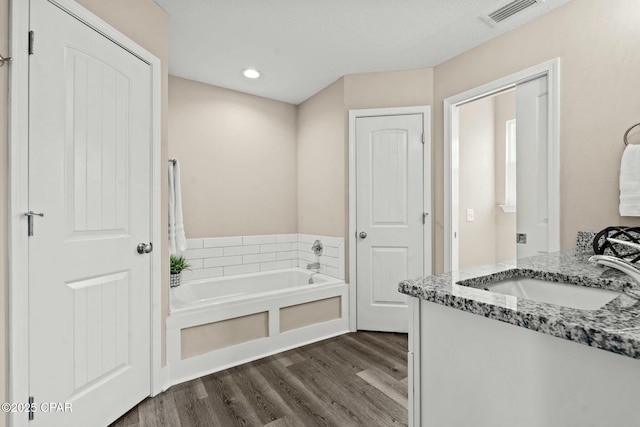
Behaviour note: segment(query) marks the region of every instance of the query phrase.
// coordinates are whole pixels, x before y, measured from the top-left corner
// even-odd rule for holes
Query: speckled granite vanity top
[[[399,291],[405,294],[439,304],[562,338],[630,357],[640,360],[640,287],[630,278],[618,271],[588,263],[589,254],[571,249],[560,252],[521,259],[516,261],[463,269],[459,271],[404,281],[399,284]],[[598,310],[582,310],[529,300],[484,290],[485,284],[516,276],[520,276],[621,291],[620,295]]]

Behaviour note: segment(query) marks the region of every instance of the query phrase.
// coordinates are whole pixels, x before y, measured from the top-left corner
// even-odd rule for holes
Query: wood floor
[[[174,386],[158,396],[146,399],[114,423],[112,427],[155,426],[185,427],[200,426],[268,426],[273,427],[290,426],[295,427],[318,426],[390,426],[407,425],[407,334],[355,332],[282,353]]]

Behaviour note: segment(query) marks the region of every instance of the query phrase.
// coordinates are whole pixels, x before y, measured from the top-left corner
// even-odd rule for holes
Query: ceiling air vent
[[[539,0],[516,0],[487,15],[494,23],[498,23],[506,19],[531,6],[539,2]]]

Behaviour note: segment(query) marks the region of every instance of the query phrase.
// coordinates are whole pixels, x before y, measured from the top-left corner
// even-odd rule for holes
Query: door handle
[[[28,212],[23,215],[26,216],[28,221],[28,236],[32,236],[34,235],[33,224],[33,217],[36,216],[44,217],[44,213],[38,213],[31,211]]]
[[[367,233],[363,231],[362,230],[359,234],[359,237],[363,239],[365,239],[367,237]]]
[[[140,243],[138,244],[136,249],[139,254],[147,254],[152,252],[153,248],[153,246],[151,242],[147,244],[143,243]]]

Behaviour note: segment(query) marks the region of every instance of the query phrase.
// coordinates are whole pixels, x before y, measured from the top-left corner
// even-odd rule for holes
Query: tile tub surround
[[[516,261],[463,269],[459,271],[404,281],[399,284],[399,291],[408,295],[453,308],[529,329],[640,360],[640,287],[631,279],[617,271],[589,263],[588,254],[571,249],[554,253],[525,258]],[[484,284],[513,276],[523,276],[622,291],[621,295],[598,310],[581,310],[528,300],[483,290]]]
[[[311,248],[314,241],[319,240],[323,243],[324,249],[323,254],[320,258],[320,273],[341,279],[345,279],[344,264],[344,238],[303,234],[275,234],[273,235],[240,236],[213,238],[196,238],[187,240],[188,248],[183,254],[188,261],[191,267],[183,272],[183,281],[212,278],[225,276],[298,267],[306,268],[307,264],[316,260]]]

